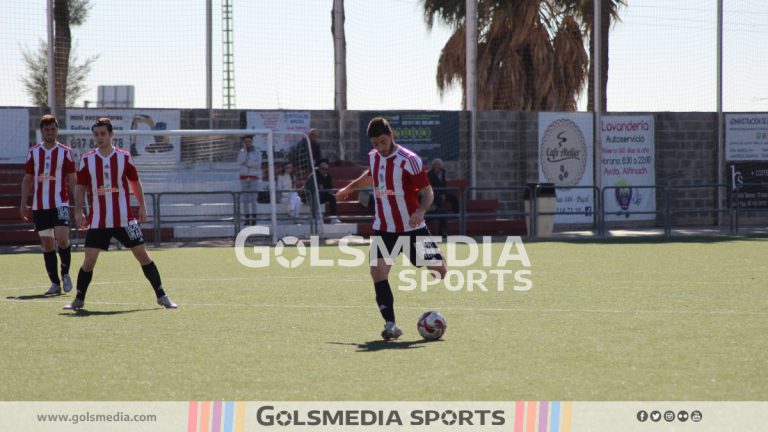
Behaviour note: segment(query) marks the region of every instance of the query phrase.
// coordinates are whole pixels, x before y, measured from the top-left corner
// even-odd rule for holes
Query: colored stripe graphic
[[[211,431],[214,432],[221,432],[221,411],[222,405],[221,401],[215,401],[213,411],[213,419]]]
[[[200,402],[201,407],[200,411],[201,411],[200,417],[199,432],[208,432],[210,423],[210,402],[206,401],[202,401],[204,402]]]
[[[550,429],[550,432],[559,432],[560,416],[560,402],[552,402],[551,405]]]
[[[188,432],[197,432],[197,425],[198,405],[198,401],[189,401],[188,428]]]
[[[224,428],[224,432],[232,432],[233,422],[233,413],[234,403],[230,401],[226,402],[225,401]]]
[[[524,418],[525,409],[524,407],[525,403],[522,401],[516,401],[515,414],[514,432],[523,432]]]
[[[235,425],[235,432],[245,432],[245,418],[246,406],[245,402],[237,402],[236,406]]]
[[[536,427],[536,421],[537,403],[534,401],[529,401],[527,404],[526,432],[536,432],[535,425]]]
[[[539,417],[538,432],[547,432],[548,416],[548,401],[539,402]]]
[[[564,402],[563,401],[562,424],[561,432],[571,432],[572,412],[572,402],[568,401]]]

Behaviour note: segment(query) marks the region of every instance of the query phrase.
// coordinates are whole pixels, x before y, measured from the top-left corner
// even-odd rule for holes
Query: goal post
[[[241,222],[240,201],[230,198],[231,204],[212,202],[211,196],[219,192],[223,195],[242,196],[238,180],[238,167],[235,161],[240,150],[242,137],[253,135],[257,151],[262,151],[267,180],[258,194],[258,206],[269,204],[268,218],[272,244],[277,244],[279,227],[278,209],[281,205],[277,183],[278,174],[277,167],[283,168],[290,161],[302,177],[314,171],[315,162],[312,155],[310,139],[305,133],[291,133],[298,142],[294,146],[294,156],[286,148],[276,151],[274,143],[276,133],[269,129],[242,129],[124,130],[115,129],[114,146],[131,152],[146,193],[162,196],[163,201],[177,206],[169,211],[159,211],[162,217],[177,215],[179,220],[188,220],[199,225],[205,223],[205,217],[194,217],[202,210],[212,218],[224,223],[226,213],[231,211],[229,230],[219,227],[220,237],[234,237],[242,226]],[[80,130],[60,129],[59,141],[72,148],[78,164],[80,155],[96,147],[90,130]],[[313,199],[319,203],[317,183],[307,191],[314,191]],[[312,222],[323,219],[318,213],[309,215]],[[209,225],[197,231],[213,230]],[[184,235],[193,239],[194,233]],[[221,208],[217,214],[212,208]],[[316,226],[322,231],[322,222]],[[156,226],[163,224],[161,220],[156,222]],[[192,196],[196,199],[184,201]],[[153,209],[148,208],[155,218]]]

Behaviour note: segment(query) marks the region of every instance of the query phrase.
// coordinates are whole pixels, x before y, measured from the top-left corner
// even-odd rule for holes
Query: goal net
[[[179,241],[212,238],[233,238],[247,225],[268,226],[271,243],[286,235],[304,236],[322,232],[321,213],[312,210],[310,192],[317,194],[318,188],[304,187],[314,165],[309,137],[302,133],[292,133],[292,138],[278,137],[269,129],[196,130],[168,130],[147,128],[116,129],[112,145],[131,153],[144,189],[148,218],[143,228],[156,243],[167,240]],[[81,155],[95,148],[95,143],[90,130],[62,129],[59,133],[59,141],[73,148],[77,166]],[[248,152],[244,143],[246,137],[253,140],[253,150]],[[275,142],[288,143],[293,141],[292,145],[276,145]],[[132,196],[132,204],[138,204]]]

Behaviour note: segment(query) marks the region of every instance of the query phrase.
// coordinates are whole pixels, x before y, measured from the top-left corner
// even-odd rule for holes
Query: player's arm
[[[424,219],[425,214],[431,206],[433,202],[434,198],[434,192],[431,186],[429,185],[423,187],[420,191],[420,199],[419,206],[410,217],[409,222],[411,227],[416,227],[421,224]]]
[[[85,201],[86,191],[85,186],[81,184],[77,184],[75,188],[75,192],[74,196],[75,200],[75,220],[78,227],[85,229],[87,223],[84,216],[83,210]]]
[[[337,200],[342,201],[352,194],[352,192],[358,189],[362,189],[373,186],[373,178],[370,174],[370,169],[366,169],[362,174],[362,175],[343,188],[336,192],[336,196]]]
[[[139,221],[143,222],[147,220],[147,215],[143,190],[143,187],[140,180],[136,179],[137,180],[129,180],[129,184],[134,196],[137,200],[139,204],[139,208],[138,213]]]
[[[66,176],[66,181],[69,193],[74,197],[75,197],[76,193],[77,175],[74,171]]]
[[[21,190],[20,215],[21,219],[28,223],[29,219],[28,216],[29,214],[29,210],[28,201],[30,193],[32,189],[33,178],[32,174],[26,173],[22,179]]]

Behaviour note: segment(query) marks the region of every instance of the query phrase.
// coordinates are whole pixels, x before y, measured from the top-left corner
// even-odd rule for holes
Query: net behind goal
[[[131,153],[143,185],[149,219],[143,228],[154,230],[155,240],[172,238],[177,240],[235,236],[246,225],[268,226],[272,243],[284,235],[305,235],[318,233],[323,227],[316,222],[318,215],[313,214],[309,194],[303,187],[314,165],[309,138],[304,134],[291,133],[292,137],[282,137],[278,140],[270,129],[236,129],[231,130],[115,130],[113,145]],[[59,140],[72,148],[78,166],[80,156],[96,146],[89,130],[59,130]],[[253,137],[254,149],[247,161],[247,168],[241,163],[244,155],[239,158],[245,137]],[[276,140],[287,144],[276,146]],[[318,187],[306,189],[316,192]],[[255,165],[260,158],[260,167]]]

